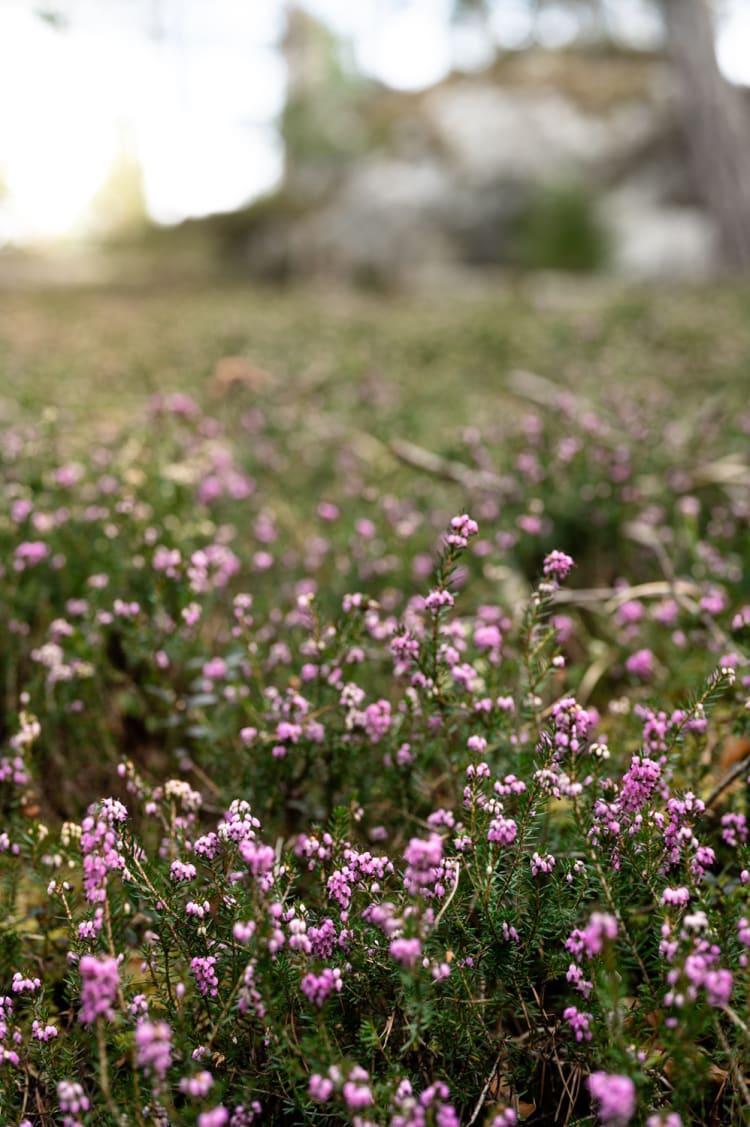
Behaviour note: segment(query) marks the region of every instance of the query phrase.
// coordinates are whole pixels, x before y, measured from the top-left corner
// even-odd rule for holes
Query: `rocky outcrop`
[[[318,158],[309,133],[301,152],[288,151],[284,211],[276,216],[266,200],[263,222],[256,225],[243,243],[246,260],[258,273],[325,274],[376,282],[409,277],[431,269],[473,266],[524,266],[523,233],[534,221],[534,204],[553,232],[556,206],[560,208],[559,222],[576,223],[562,247],[593,236],[594,227],[600,227],[610,269],[626,275],[700,277],[712,272],[718,263],[713,225],[691,195],[686,160],[675,121],[675,94],[670,69],[661,57],[615,53],[525,51],[501,60],[481,75],[453,75],[432,89],[416,94],[399,94],[374,86],[356,88],[358,130],[349,150],[326,139]],[[535,233],[537,265],[566,268],[566,261],[544,261],[544,231]],[[316,92],[295,90],[298,107]],[[569,265],[586,265],[586,254],[572,257]],[[310,121],[316,120],[312,103],[304,109]]]

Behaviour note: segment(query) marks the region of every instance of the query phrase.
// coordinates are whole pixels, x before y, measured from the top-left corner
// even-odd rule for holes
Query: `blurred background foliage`
[[[273,1],[241,17],[236,6],[222,2],[209,11],[194,0],[153,0],[131,4],[62,0],[43,6],[15,0],[4,10],[4,84],[20,108],[14,126],[0,130],[0,283],[36,279],[102,281],[232,271],[270,281],[315,278],[388,287],[511,269],[605,271],[628,278],[701,280],[729,269],[744,272],[750,257],[749,118],[742,58],[750,58],[749,12],[731,0],[400,0],[350,7],[333,0]],[[64,80],[56,105],[39,95],[15,60],[39,37],[54,75]],[[47,268],[52,241],[65,266]],[[40,144],[23,147],[24,124]],[[50,152],[44,145],[45,111],[50,118]]]

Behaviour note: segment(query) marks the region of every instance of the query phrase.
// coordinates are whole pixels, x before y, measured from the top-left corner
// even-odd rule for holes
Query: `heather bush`
[[[747,493],[734,475],[747,418],[706,433],[698,462],[687,439],[622,399],[616,417],[567,396],[498,435],[465,434],[462,455],[433,462],[448,481],[411,477],[399,493],[382,488],[377,465],[356,464],[356,482],[327,482],[328,450],[277,482],[272,469],[291,437],[282,413],[218,420],[184,395],[152,399],[136,441],[130,429],[73,457],[54,458],[50,432],[23,425],[2,431],[1,597],[4,604],[0,859],[0,1105],[7,1124],[185,1123],[208,1127],[262,1123],[434,1125],[741,1123],[748,1115],[749,857],[746,815],[748,689]],[[295,473],[311,478],[306,492],[294,495]]]

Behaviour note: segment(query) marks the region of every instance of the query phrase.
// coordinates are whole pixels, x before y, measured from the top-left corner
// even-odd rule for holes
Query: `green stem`
[[[99,1064],[99,1080],[102,1093],[115,1123],[121,1123],[122,1116],[112,1096],[109,1077],[107,1052],[104,1031],[104,1019],[100,1014],[96,1020],[96,1029]]]

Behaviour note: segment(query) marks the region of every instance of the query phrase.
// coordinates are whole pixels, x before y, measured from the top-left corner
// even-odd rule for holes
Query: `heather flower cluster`
[[[632,1080],[627,1076],[608,1074],[602,1071],[596,1071],[588,1078],[588,1087],[592,1097],[596,1104],[599,1119],[602,1124],[627,1124],[633,1117],[636,1105],[635,1088]]]
[[[142,439],[96,440],[75,461],[0,424],[0,465],[4,486],[0,588],[7,621],[0,653],[5,699],[0,756],[0,886],[4,914],[0,990],[0,1105],[9,1124],[190,1123],[205,1127],[320,1121],[343,1127],[511,1127],[525,1120],[616,1127],[745,1122],[748,1104],[750,678],[748,588],[742,570],[750,509],[734,475],[664,460],[649,412],[633,404],[616,414],[562,395],[496,440],[469,427],[435,481],[391,479],[366,442],[338,449],[336,473],[296,434],[296,409],[261,399],[219,418],[179,392],[150,403]],[[393,444],[420,475],[436,462]],[[316,491],[294,495],[301,473]]]
[[[79,1019],[83,1024],[91,1024],[99,1018],[109,1021],[114,1020],[114,1012],[120,980],[117,960],[110,957],[85,955],[80,959],[79,968],[81,979],[80,1008]]]

